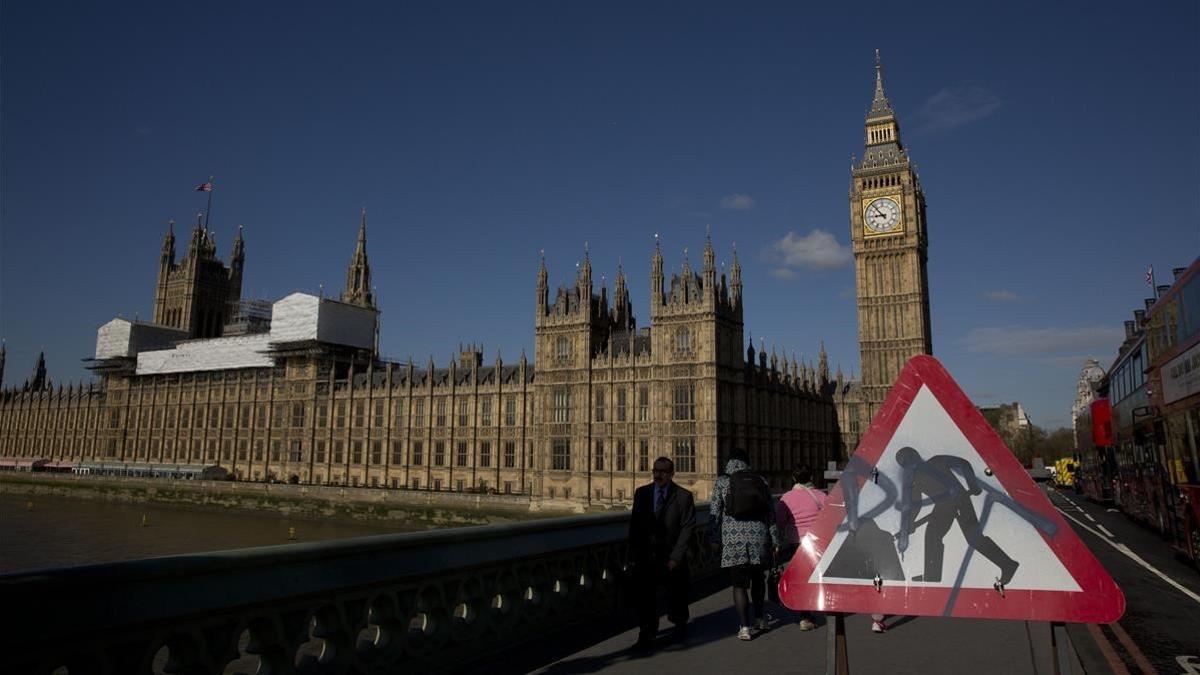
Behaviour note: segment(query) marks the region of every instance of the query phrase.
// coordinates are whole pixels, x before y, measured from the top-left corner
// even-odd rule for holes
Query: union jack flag
[[[1153,285],[1153,281],[1154,277],[1152,264],[1148,269],[1146,273],[1145,279],[1147,284]]]
[[[211,192],[213,189],[213,183],[209,182],[205,182],[197,186],[195,189],[197,191]]]

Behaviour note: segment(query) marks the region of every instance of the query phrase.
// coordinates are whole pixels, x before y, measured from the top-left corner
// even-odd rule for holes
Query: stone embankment
[[[253,482],[183,480],[63,474],[0,472],[0,494],[44,495],[134,503],[150,503],[175,507],[263,512],[273,512],[296,518],[402,521],[415,526],[437,527],[496,524],[564,515],[570,511],[535,506],[527,496],[416,491],[376,488],[274,484]]]

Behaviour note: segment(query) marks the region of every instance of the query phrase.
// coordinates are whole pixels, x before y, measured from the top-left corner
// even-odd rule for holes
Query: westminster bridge
[[[828,627],[800,633],[793,614],[776,607],[774,629],[745,644],[736,641],[728,591],[707,538],[707,506],[700,505],[689,557],[694,579],[691,630],[685,643],[669,643],[649,655],[629,652],[635,632],[623,577],[629,513],[606,513],[485,526],[195,554],[0,575],[0,672],[43,675],[126,674],[340,673],[509,672],[742,672],[746,671],[825,673]],[[848,620],[851,660],[857,672],[960,673],[969,662],[973,675],[1053,672],[1049,633],[1024,622],[898,618],[887,635],[872,635],[865,616]],[[1083,626],[1072,626],[1072,638],[1079,650],[1075,673],[1109,673]]]

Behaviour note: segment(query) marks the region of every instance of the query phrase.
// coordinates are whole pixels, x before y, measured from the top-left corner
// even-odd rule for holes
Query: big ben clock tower
[[[905,362],[913,355],[931,352],[930,312],[927,273],[927,238],[925,198],[916,173],[900,139],[899,126],[893,109],[884,92],[879,53],[876,49],[876,77],[874,97],[865,122],[865,152],[853,168],[849,194],[851,231],[856,277],[859,340],[866,421],[872,419]]]

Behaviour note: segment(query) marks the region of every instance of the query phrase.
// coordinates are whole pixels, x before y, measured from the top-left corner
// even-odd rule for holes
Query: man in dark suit
[[[637,489],[634,496],[629,534],[629,546],[640,631],[635,648],[644,649],[652,644],[658,629],[656,593],[660,586],[665,586],[668,602],[668,618],[675,626],[671,636],[679,640],[684,637],[689,616],[687,596],[690,576],[687,561],[687,550],[695,525],[695,509],[693,493],[673,483],[674,465],[670,458],[660,457],[653,464],[653,482]]]

